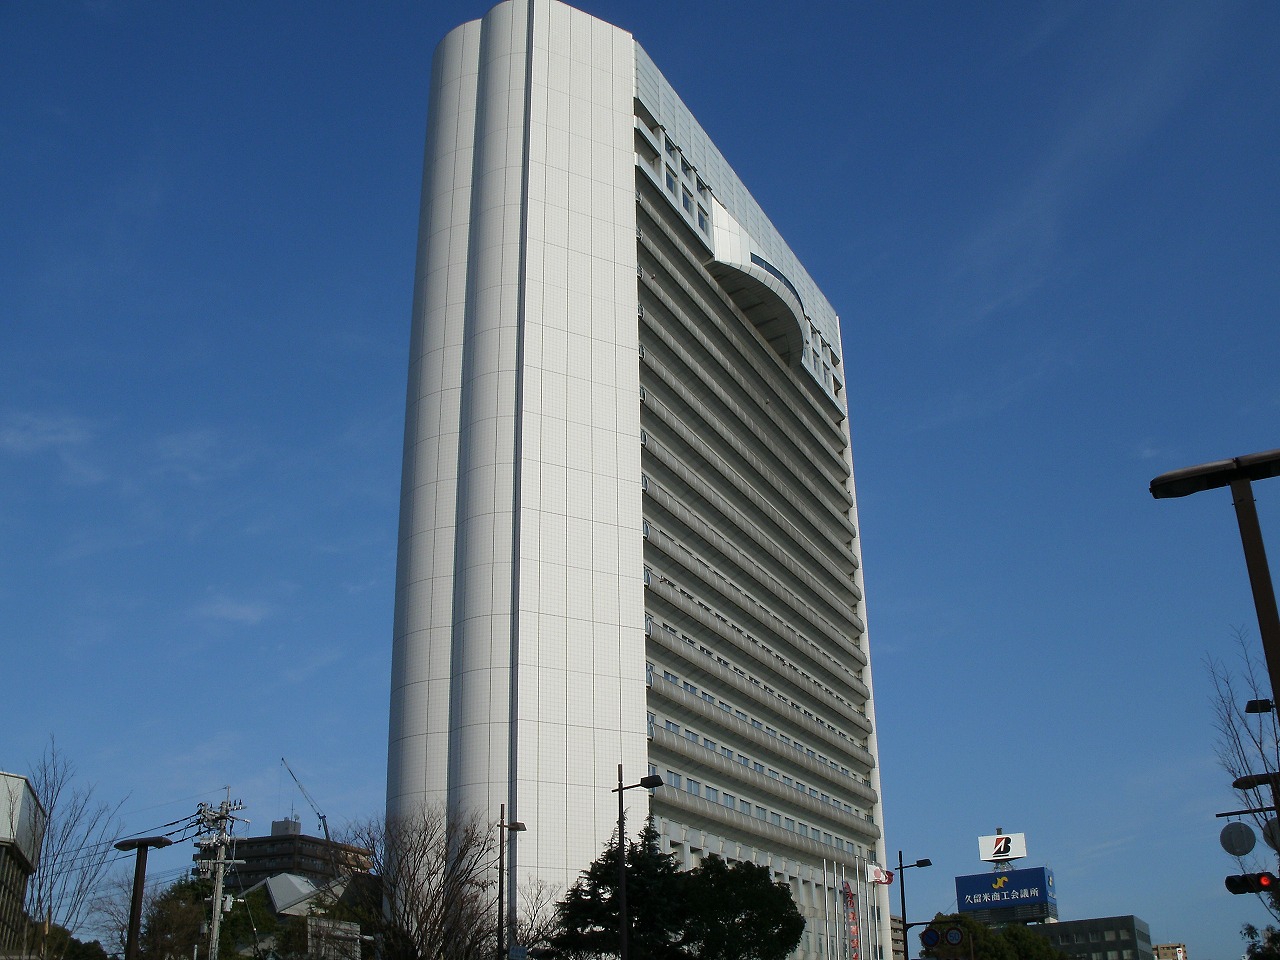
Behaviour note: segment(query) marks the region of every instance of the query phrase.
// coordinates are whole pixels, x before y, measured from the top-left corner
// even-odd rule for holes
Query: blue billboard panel
[[[1022,906],[1047,903],[1056,905],[1056,894],[1052,872],[1046,868],[1040,867],[955,877],[958,908],[960,912]]]

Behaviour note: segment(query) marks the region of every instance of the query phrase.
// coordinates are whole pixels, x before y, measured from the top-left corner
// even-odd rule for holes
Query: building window
[[[714,803],[719,803],[719,793],[718,789],[710,786],[705,787],[705,796],[708,801]]]
[[[697,209],[697,221],[698,227],[702,232],[707,233],[709,232],[709,222],[707,213],[700,205]]]
[[[682,785],[682,776],[668,769],[666,773],[666,777],[664,781],[664,785],[672,787],[676,789],[680,789]]]
[[[686,212],[692,214],[694,210],[692,196],[687,188],[681,190],[682,198],[682,204]]]
[[[694,796],[701,796],[701,782],[689,777],[686,781],[686,791]]]
[[[665,168],[666,170],[666,185],[669,192],[674,196],[677,194],[677,181],[675,172],[669,166]]]

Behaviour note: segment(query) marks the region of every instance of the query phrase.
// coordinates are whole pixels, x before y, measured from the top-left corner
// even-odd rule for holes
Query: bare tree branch
[[[549,947],[551,937],[559,926],[556,909],[562,889],[539,878],[526,882],[517,889],[517,910],[515,942],[527,948]]]
[[[63,951],[48,936],[49,925],[59,925],[74,935],[85,919],[88,907],[113,855],[113,843],[121,830],[117,816],[123,801],[113,804],[95,798],[95,785],[77,783],[74,765],[57,747],[52,736],[28,779],[47,816],[38,867],[28,886],[26,907],[28,915],[38,926],[37,951],[46,960],[59,960]]]
[[[351,876],[344,899],[364,929],[371,931],[380,944],[380,955],[387,960],[478,960],[492,956],[496,943],[496,903],[492,889],[496,883],[496,830],[477,816],[449,818],[439,806],[424,806],[415,814],[387,821],[373,819],[352,826],[343,841],[372,851],[372,871],[379,883],[370,883],[368,878]]]
[[[1265,667],[1252,648],[1246,630],[1237,626],[1233,631],[1236,649],[1235,661],[1231,666],[1212,656],[1206,656],[1204,663],[1212,685],[1213,724],[1217,734],[1216,751],[1220,766],[1234,781],[1247,775],[1280,772],[1280,714],[1274,709],[1266,713],[1249,714],[1244,711],[1247,701],[1269,698],[1269,684]],[[1268,821],[1276,817],[1277,793],[1270,784],[1236,792],[1242,808],[1263,811],[1247,815],[1261,834]],[[1245,873],[1274,868],[1274,864],[1259,865],[1257,852],[1247,857],[1237,858],[1241,872]],[[1260,895],[1260,899],[1275,920],[1280,921],[1280,905],[1269,895]]]

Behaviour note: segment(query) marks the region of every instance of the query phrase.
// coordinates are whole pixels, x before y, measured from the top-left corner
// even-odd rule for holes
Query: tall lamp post
[[[136,960],[137,954],[144,894],[146,867],[149,848],[165,848],[174,842],[165,835],[124,840],[114,844],[115,848],[122,851],[136,850],[134,878],[130,910],[130,917],[126,943],[125,960]]]
[[[508,834],[527,831],[526,825],[520,821],[506,822],[505,817],[505,802],[500,807],[500,815],[498,824],[499,836],[498,878],[497,937],[497,955],[500,960],[504,960],[507,954],[504,906],[505,851],[508,840]]]
[[[623,779],[623,765],[619,762],[617,770],[618,775],[617,788],[611,791],[618,794],[618,813],[617,836],[619,867],[619,914],[620,960],[628,960],[628,921],[626,891],[626,852],[625,817],[623,795],[626,790],[640,788],[651,789],[663,786],[662,776],[656,774],[643,777],[636,783],[624,786]]]
[[[932,866],[932,861],[927,858],[919,859],[913,863],[903,863],[903,851],[899,851],[897,864],[900,893],[900,906],[903,924],[903,943],[904,959],[909,960],[910,954],[910,948],[907,936],[909,929],[913,924],[908,923],[906,912],[904,870],[910,868],[922,868]]]
[[[1230,486],[1253,595],[1261,639],[1274,701],[1280,694],[1280,617],[1267,561],[1251,485],[1251,481],[1280,476],[1280,448],[1171,471],[1153,479],[1150,484],[1151,495],[1157,499],[1182,497],[1205,490]]]

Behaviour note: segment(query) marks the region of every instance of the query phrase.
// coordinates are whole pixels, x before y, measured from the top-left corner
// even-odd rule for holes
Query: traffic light
[[[1225,885],[1228,891],[1233,894],[1241,894],[1271,892],[1280,892],[1280,882],[1275,875],[1269,872],[1229,876],[1225,878]]]

